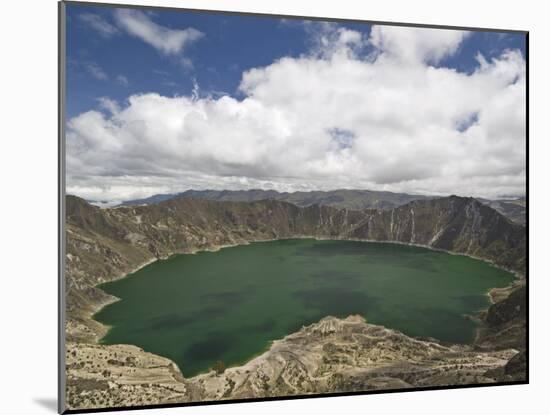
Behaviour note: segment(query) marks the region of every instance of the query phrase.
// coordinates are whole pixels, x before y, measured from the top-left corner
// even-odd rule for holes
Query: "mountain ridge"
[[[401,206],[415,200],[424,200],[444,198],[449,196],[430,196],[426,195],[355,189],[337,189],[329,191],[311,191],[279,192],[275,190],[252,189],[246,190],[195,190],[191,189],[183,192],[168,194],[157,194],[146,198],[124,201],[116,206],[130,206],[155,204],[172,199],[183,198],[194,198],[218,201],[258,201],[268,199],[286,201],[301,207],[305,207],[316,204],[356,210],[369,209],[373,208],[386,210]],[[526,220],[526,198],[493,200],[481,198],[475,198],[480,202],[493,208],[516,223],[525,224]]]

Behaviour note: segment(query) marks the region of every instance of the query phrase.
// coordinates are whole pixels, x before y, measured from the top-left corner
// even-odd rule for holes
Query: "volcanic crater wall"
[[[352,210],[316,205],[301,208],[283,201],[266,200],[251,202],[220,202],[197,199],[175,199],[153,205],[100,209],[77,197],[67,196],[66,201],[67,403],[70,408],[79,409],[283,395],[466,384],[502,381],[524,381],[526,377],[526,290],[525,286],[526,244],[525,227],[513,223],[494,210],[470,198],[453,197],[417,201],[389,210]],[[491,293],[495,303],[481,316],[484,323],[474,345],[442,345],[432,339],[414,339],[393,330],[369,324],[358,316],[343,320],[329,317],[273,343],[270,350],[241,367],[228,369],[222,376],[212,372],[189,379],[183,377],[173,362],[130,345],[105,346],[97,343],[107,329],[91,318],[101,307],[115,300],[95,285],[122,277],[152,261],[178,253],[186,253],[263,240],[299,237],[368,240],[415,244],[477,257],[513,271],[520,277],[515,285]]]
[[[305,237],[383,241],[416,244],[477,257],[524,275],[526,254],[525,227],[513,223],[497,212],[473,199],[453,196],[439,199],[415,201],[391,210],[350,210],[318,205],[299,207],[286,202],[271,200],[252,202],[218,202],[200,199],[175,199],[154,205],[100,209],[77,197],[66,196],[67,229],[66,268],[69,339],[94,341],[104,333],[98,325],[85,317],[113,299],[95,287],[99,283],[119,278],[149,262],[178,253],[185,253],[256,241],[282,238]]]

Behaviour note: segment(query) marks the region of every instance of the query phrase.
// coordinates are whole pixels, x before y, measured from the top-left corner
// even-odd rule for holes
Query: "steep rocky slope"
[[[400,333],[370,325],[356,319],[323,321],[317,324],[341,326],[332,334],[335,346],[327,345],[323,336],[306,336],[303,330],[274,344],[271,350],[252,366],[230,369],[224,376],[204,375],[188,380],[183,379],[171,362],[151,363],[152,356],[134,347],[124,346],[124,353],[140,364],[139,368],[125,365],[118,356],[123,354],[115,347],[94,344],[105,334],[105,328],[91,318],[94,312],[114,299],[95,287],[99,283],[121,277],[151,261],[171,255],[269,239],[303,237],[388,241],[416,244],[481,258],[524,275],[526,256],[525,227],[513,223],[491,208],[471,198],[454,197],[417,201],[389,210],[351,210],[319,205],[299,207],[283,201],[265,200],[254,202],[217,202],[201,199],[175,199],[152,205],[100,209],[76,197],[68,196],[66,201],[67,227],[66,279],[67,283],[68,401],[72,408],[99,407],[115,402],[119,405],[144,404],[136,401],[135,395],[147,396],[149,403],[260,396],[294,393],[314,393],[344,390],[466,383],[502,380],[522,380],[525,375],[525,356],[521,358],[525,345],[525,314],[516,311],[525,309],[524,279],[506,292],[492,293],[496,303],[484,314],[485,323],[475,346],[445,346],[410,338]],[[340,359],[349,363],[334,371],[336,378],[329,381],[320,368],[327,364],[322,360]],[[387,355],[382,371],[373,356],[385,350]],[[166,395],[154,379],[160,379],[175,393]],[[384,341],[371,343],[369,333],[383,333]],[[292,344],[295,359],[276,344]],[[110,357],[93,367],[85,362],[95,362],[99,354]],[[81,395],[89,385],[95,393]],[[400,353],[405,344],[410,346],[407,353]],[[456,373],[448,368],[463,365]],[[262,390],[258,379],[265,379]],[[94,402],[86,398],[95,394]]]
[[[515,379],[506,374],[507,366],[517,355],[514,349],[492,350],[478,350],[462,345],[442,345],[434,341],[414,339],[396,331],[366,323],[362,317],[356,315],[341,320],[330,316],[274,342],[268,351],[240,367],[230,368],[219,374],[213,371],[188,379],[182,378],[173,362],[147,353],[133,346],[102,346],[86,344],[70,345],[68,352],[68,401],[71,408],[97,408],[111,406],[121,406],[278,396],[409,388],[414,387],[489,383]]]
[[[249,190],[188,190],[183,192],[170,194],[158,194],[145,198],[125,201],[120,206],[132,206],[156,204],[165,201],[178,198],[191,198],[218,201],[249,202],[269,199],[289,202],[297,206],[304,207],[316,204],[356,210],[365,209],[392,209],[403,205],[415,200],[425,200],[439,198],[434,196],[416,195],[383,191],[340,189],[327,191],[287,192],[280,192],[273,190],[251,189]],[[526,213],[527,207],[525,198],[492,200],[488,199],[478,198],[481,203],[489,206],[513,221],[522,225],[526,224]]]

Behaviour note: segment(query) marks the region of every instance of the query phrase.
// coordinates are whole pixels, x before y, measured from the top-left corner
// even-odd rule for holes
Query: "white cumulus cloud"
[[[417,62],[437,63],[443,58],[455,53],[465,37],[469,36],[471,32],[447,29],[420,28],[393,26],[388,26],[374,26],[371,33],[370,40],[371,44],[378,48],[386,55],[403,61],[409,64]]]
[[[525,194],[525,63],[520,51],[508,50],[492,60],[478,56],[478,68],[469,74],[432,64],[456,52],[467,33],[453,31],[376,26],[367,40],[357,32],[333,26],[321,31],[311,53],[304,56],[282,58],[265,67],[253,68],[243,73],[240,88],[245,98],[201,96],[198,92],[191,96],[163,96],[153,93],[131,95],[124,104],[103,99],[98,110],[88,111],[69,120],[67,131],[67,191],[94,200],[119,200],[193,188],[273,188],[286,191],[319,189],[356,188],[435,194],[458,194],[490,197]],[[367,44],[373,45],[377,52],[364,57],[356,52]]]

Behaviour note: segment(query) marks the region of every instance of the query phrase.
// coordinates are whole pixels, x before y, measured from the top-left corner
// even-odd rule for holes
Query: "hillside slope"
[[[426,200],[440,198],[435,196],[417,195],[381,191],[342,189],[326,191],[288,192],[280,192],[273,190],[251,189],[249,190],[188,190],[183,192],[170,194],[158,194],[145,198],[125,201],[119,206],[133,206],[157,204],[168,200],[182,198],[203,199],[217,201],[249,202],[269,199],[285,201],[301,207],[311,206],[316,204],[355,210],[370,209],[392,209],[403,205],[415,200]],[[496,200],[477,198],[481,203],[494,209],[515,223],[525,225],[527,207],[525,198]]]

